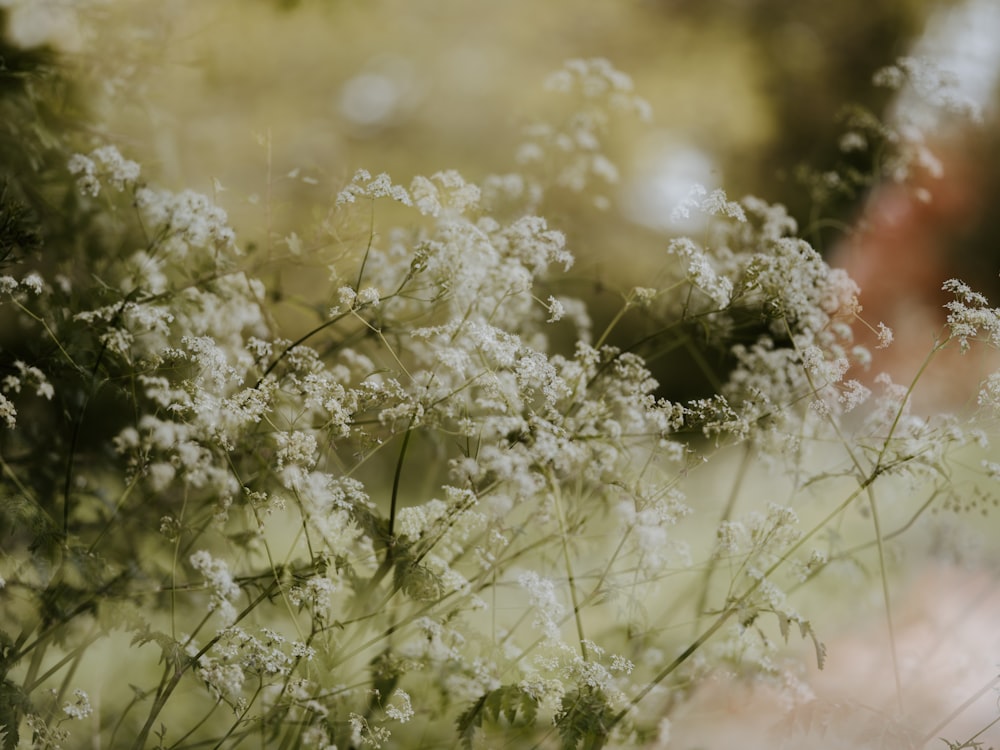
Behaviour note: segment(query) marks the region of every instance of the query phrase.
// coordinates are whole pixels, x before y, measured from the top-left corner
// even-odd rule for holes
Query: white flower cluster
[[[412,200],[406,189],[401,186],[393,184],[388,174],[382,173],[373,178],[368,171],[363,169],[356,172],[350,184],[339,193],[336,200],[337,206],[353,203],[359,198],[375,199],[388,197],[404,205],[412,206]]]
[[[966,283],[952,278],[944,283],[943,290],[953,295],[954,299],[946,303],[945,307],[948,311],[947,322],[950,329],[950,336],[958,341],[961,351],[966,353],[970,347],[969,339],[982,337],[994,347],[1000,346],[1000,308],[991,308],[985,296],[972,290]]]
[[[311,577],[306,581],[304,586],[293,586],[288,593],[289,599],[294,606],[310,606],[315,616],[323,618],[330,609],[334,595],[340,588],[339,583],[332,580],[328,577],[316,575]]]
[[[980,105],[974,100],[963,94],[956,75],[944,69],[928,58],[908,57],[901,57],[893,64],[880,69],[873,75],[873,83],[877,86],[898,91],[907,85],[913,89],[912,93],[928,104],[962,118],[976,122],[981,121],[983,117]]]
[[[730,303],[733,292],[733,283],[728,277],[719,274],[714,267],[710,257],[689,238],[680,238],[671,241],[667,251],[671,254],[676,255],[686,263],[686,272],[689,282],[706,295],[717,308],[725,308]]]
[[[119,192],[136,185],[140,175],[140,167],[136,162],[124,158],[115,145],[105,145],[94,150],[88,155],[76,154],[71,157],[67,165],[69,173],[77,177],[77,188],[83,194],[95,197],[100,193],[101,183],[104,182]]]
[[[218,611],[223,621],[229,623],[235,620],[237,612],[232,602],[240,595],[240,587],[234,580],[225,561],[214,557],[208,552],[203,549],[192,554],[189,559],[191,566],[197,571],[203,575],[212,594],[209,608],[214,611]]]
[[[437,218],[444,212],[450,212],[456,215],[460,215],[476,209],[479,205],[481,192],[478,186],[468,183],[464,179],[456,170],[435,173],[429,178],[417,175],[410,185],[409,193],[415,205],[422,214]]]
[[[583,101],[563,123],[539,122],[525,129],[526,140],[517,152],[517,161],[527,169],[537,168],[554,170],[545,180],[579,195],[597,184],[607,186],[617,184],[620,171],[604,152],[606,137],[613,115],[626,114],[648,121],[651,109],[647,102],[633,93],[633,85],[630,77],[614,68],[606,59],[571,59],[547,80],[546,88],[564,98],[577,98]],[[599,191],[591,201],[599,210],[610,206],[610,199]]]
[[[527,571],[518,576],[518,582],[527,592],[536,613],[534,625],[544,633],[545,637],[553,641],[559,641],[561,621],[564,610],[564,606],[559,602],[553,581],[542,577],[533,571]]]
[[[16,425],[17,411],[13,402],[5,395],[11,393],[20,394],[23,386],[28,386],[32,388],[37,396],[50,401],[55,393],[54,388],[42,371],[36,367],[28,365],[20,360],[16,360],[12,363],[17,372],[3,376],[0,383],[0,417],[9,429],[13,429]]]
[[[207,196],[190,190],[174,193],[170,191],[141,188],[136,192],[136,205],[143,213],[150,226],[154,227],[163,234],[159,238],[164,251],[180,260],[186,258],[191,250],[204,248],[212,250],[222,249],[235,250],[235,235],[229,226],[226,212],[221,208],[212,204]]]
[[[10,296],[16,300],[24,296],[26,292],[36,296],[42,294],[45,288],[44,281],[39,273],[31,271],[19,280],[7,275],[0,276],[0,294]]]
[[[238,715],[246,710],[247,702],[243,693],[248,677],[284,677],[289,676],[298,660],[311,660],[315,655],[315,649],[305,644],[294,641],[290,643],[283,635],[265,627],[260,629],[259,637],[239,627],[231,626],[221,630],[209,649],[199,652],[195,643],[189,638],[186,648],[189,655],[198,657],[195,669],[196,674],[206,685],[213,696],[228,703]]]
[[[387,704],[384,709],[388,717],[401,723],[405,723],[412,719],[414,715],[414,711],[409,694],[400,689],[396,689],[393,693],[392,697],[394,702]]]
[[[377,750],[391,739],[391,732],[388,728],[370,723],[366,718],[356,713],[350,713],[349,720],[352,731],[351,740],[353,746],[368,746]]]
[[[62,709],[64,714],[71,719],[75,719],[79,720],[89,717],[93,712],[87,693],[77,688],[73,693],[76,699],[72,704],[68,702],[64,704]]]

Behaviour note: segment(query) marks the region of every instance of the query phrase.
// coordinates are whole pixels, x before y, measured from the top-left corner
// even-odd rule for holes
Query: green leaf
[[[483,709],[489,694],[485,694],[476,701],[465,711],[459,716],[456,722],[461,745],[467,750],[471,750],[474,733],[474,730],[482,726],[483,718]]]
[[[416,601],[423,601],[428,602],[440,599],[444,591],[440,577],[425,566],[415,561],[411,555],[409,549],[404,549],[394,554],[394,587],[402,591]]]
[[[188,657],[184,652],[179,642],[167,634],[160,631],[155,631],[146,626],[134,633],[130,646],[141,646],[151,642],[157,644],[161,650],[161,661],[166,664],[178,666],[184,664]]]
[[[18,726],[22,715],[28,705],[28,700],[26,695],[20,687],[8,680],[4,680],[0,685],[0,728],[3,732],[0,742],[1,750],[13,750],[17,747],[19,740]]]
[[[602,690],[586,687],[564,695],[560,710],[554,718],[562,741],[562,750],[576,750],[579,746],[585,750],[599,750],[605,746],[612,727],[615,715]]]
[[[497,724],[502,717],[509,726],[533,726],[537,718],[538,700],[518,685],[503,685],[483,695],[461,714],[456,722],[462,746],[470,750],[476,728],[482,728],[484,720]]]

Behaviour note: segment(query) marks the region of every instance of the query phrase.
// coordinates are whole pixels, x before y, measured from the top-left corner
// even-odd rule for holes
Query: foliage
[[[569,749],[647,742],[657,729],[644,707],[718,667],[740,668],[774,684],[796,682],[779,646],[793,634],[809,640],[822,667],[822,610],[801,611],[796,592],[847,563],[872,567],[887,580],[887,544],[958,490],[952,466],[988,441],[998,378],[985,382],[977,415],[923,418],[909,412],[909,387],[876,378],[877,396],[860,379],[870,354],[854,344],[858,290],[844,272],[830,268],[780,206],[700,190],[681,209],[709,219],[703,235],[669,242],[664,283],[623,292],[619,314],[598,334],[584,304],[560,280],[574,262],[563,232],[537,212],[553,192],[605,209],[617,172],[601,145],[616,118],[648,114],[628,77],[603,60],[573,60],[547,82],[551,91],[580,106],[576,116],[528,128],[515,172],[470,181],[453,170],[414,178],[406,187],[360,169],[299,233],[242,247],[221,206],[203,194],[159,188],[111,142],[68,153],[59,178],[36,187],[65,212],[62,223],[41,226],[19,197],[0,195],[4,348],[0,352],[0,529],[0,714],[5,748],[83,746],[95,738],[114,747],[234,746],[249,738],[271,747],[477,746],[494,732]],[[676,403],[659,395],[642,350],[663,343],[725,349],[735,364],[709,397]],[[967,285],[953,281],[946,325],[931,350],[1000,343],[1000,314]],[[644,315],[657,332],[626,347],[608,344],[625,314]],[[736,489],[724,504],[689,494],[709,472],[736,476]],[[752,494],[735,507],[750,462],[765,463],[775,477],[764,500]],[[115,673],[117,685],[88,678],[101,648],[125,650],[100,668]],[[302,295],[278,293],[287,268],[310,280]]]

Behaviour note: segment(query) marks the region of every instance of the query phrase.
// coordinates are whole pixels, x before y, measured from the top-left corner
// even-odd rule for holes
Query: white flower
[[[140,166],[135,162],[124,158],[114,145],[107,145],[93,151],[90,156],[101,168],[104,177],[114,189],[120,191],[124,190],[127,184],[133,184],[138,180],[140,173]]]
[[[558,640],[560,633],[559,623],[564,611],[563,605],[558,601],[555,586],[552,580],[540,576],[534,571],[528,571],[518,576],[518,584],[528,592],[531,602],[535,609],[536,615],[533,625],[542,629],[546,637],[553,640]]]
[[[44,282],[39,273],[32,271],[20,280],[20,285],[36,295],[41,295],[44,289]]]
[[[878,343],[876,348],[881,349],[887,348],[893,342],[893,331],[885,323],[880,322],[877,327],[877,331]]]
[[[367,287],[359,292],[357,296],[357,302],[359,306],[377,306],[380,301],[380,294],[377,288],[373,287]]]
[[[341,305],[350,309],[354,307],[357,299],[357,294],[353,288],[349,286],[342,286],[337,291],[338,299]]]
[[[394,703],[390,703],[385,706],[385,711],[387,716],[402,723],[408,722],[414,715],[410,697],[405,691],[397,688],[393,694]]]
[[[313,434],[300,431],[276,433],[275,439],[278,449],[275,456],[278,469],[288,465],[297,465],[308,469],[313,467],[316,463],[317,441]]]
[[[72,703],[67,702],[62,708],[63,712],[71,719],[84,719],[92,714],[92,708],[87,694],[82,690],[77,689],[72,692],[77,699]]]
[[[77,186],[81,193],[95,197],[99,194],[102,179],[120,193],[128,185],[135,184],[140,174],[140,166],[135,162],[124,158],[115,146],[108,145],[96,149],[87,156],[80,154],[74,154],[67,163],[67,168],[70,173],[77,176]]]
[[[387,728],[370,724],[367,719],[358,714],[352,712],[349,716],[349,721],[352,731],[352,746],[366,745],[378,749],[391,738],[391,732]]]
[[[163,245],[171,256],[182,259],[193,249],[203,249],[228,248],[235,251],[235,234],[229,226],[226,212],[221,208],[212,204],[208,197],[194,191],[186,190],[177,193],[143,187],[136,190],[135,201],[149,227],[165,231]]]
[[[556,322],[562,319],[566,312],[562,302],[553,296],[549,296],[548,300],[547,309],[550,315],[546,322]]]
[[[100,183],[96,175],[96,166],[93,160],[81,154],[74,154],[69,160],[67,164],[67,168],[70,174],[77,175],[77,188],[82,194],[96,197],[100,191]]]
[[[701,248],[688,238],[681,238],[671,241],[668,247],[668,252],[678,256],[686,262],[686,274],[691,283],[707,295],[716,306],[725,307],[729,302],[733,293],[733,284],[729,278],[718,273],[709,257]]]
[[[954,295],[955,299],[946,303],[945,307],[948,312],[947,322],[951,330],[951,336],[958,340],[961,352],[965,353],[969,348],[969,339],[985,334],[992,345],[1000,347],[1000,309],[990,308],[987,298],[983,295],[974,291],[966,284],[956,279],[950,279],[943,284],[943,290]]]
[[[366,197],[372,199],[388,197],[404,205],[412,205],[412,201],[408,193],[403,187],[392,184],[390,177],[384,173],[372,178],[370,173],[363,169],[356,172],[351,183],[338,194],[336,201],[337,206],[355,202],[358,197]]]
[[[480,191],[477,186],[466,182],[456,170],[435,173],[431,178],[416,176],[411,183],[409,192],[414,204],[423,215],[437,217],[444,212],[458,215],[478,206],[480,199]]]
[[[240,588],[233,579],[225,560],[214,558],[206,551],[200,550],[190,556],[189,561],[193,568],[203,575],[212,591],[212,599],[209,610],[219,610],[224,620],[229,621],[235,618],[236,612],[231,602],[239,596]]]

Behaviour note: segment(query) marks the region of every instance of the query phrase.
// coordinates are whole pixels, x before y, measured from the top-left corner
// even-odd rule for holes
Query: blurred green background
[[[123,140],[153,176],[171,185],[212,191],[214,178],[235,192],[224,201],[244,232],[260,232],[263,224],[252,209],[239,210],[240,201],[266,190],[266,158],[255,134],[271,133],[273,194],[279,203],[300,205],[323,200],[361,165],[374,172],[386,170],[404,184],[411,175],[456,167],[474,180],[489,171],[507,171],[523,124],[535,118],[545,96],[540,82],[569,57],[605,57],[634,78],[637,91],[651,102],[655,120],[647,132],[623,132],[613,147],[625,171],[620,202],[630,202],[628,178],[673,166],[679,180],[698,179],[725,187],[735,197],[749,191],[789,205],[797,216],[809,215],[803,192],[790,177],[800,162],[823,168],[835,158],[839,128],[834,116],[849,101],[881,107],[886,96],[868,85],[873,72],[907,52],[933,11],[946,3],[927,0],[844,0],[840,2],[765,0],[504,0],[436,0],[427,3],[410,0],[176,0],[168,3],[143,0],[2,0],[9,7],[11,37],[26,44],[50,43],[68,52],[70,64],[90,82],[86,95],[99,134]],[[283,177],[297,168],[319,186]]]

